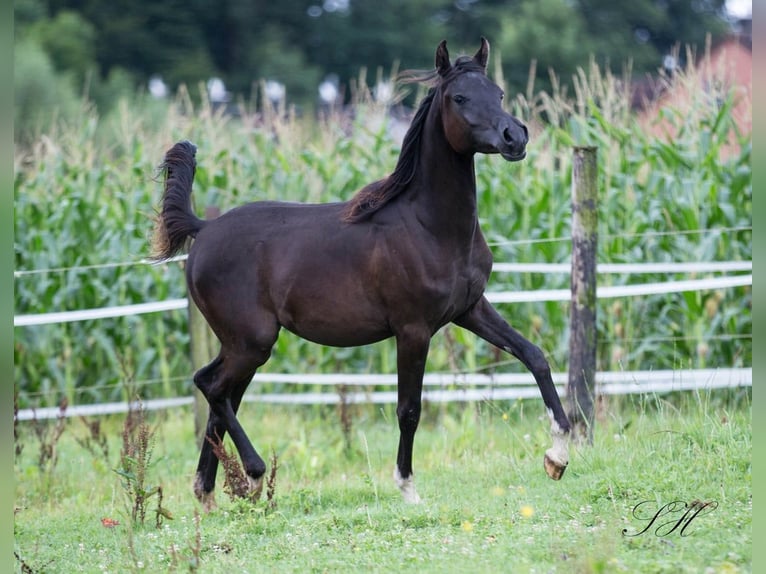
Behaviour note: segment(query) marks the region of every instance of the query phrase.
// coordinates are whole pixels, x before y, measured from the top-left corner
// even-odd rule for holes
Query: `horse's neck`
[[[422,223],[433,232],[444,232],[456,239],[472,237],[478,227],[475,173],[473,156],[460,155],[454,152],[445,137],[440,123],[430,126],[429,134],[435,134],[421,144],[420,162],[415,179],[418,190],[414,200],[414,207]]]

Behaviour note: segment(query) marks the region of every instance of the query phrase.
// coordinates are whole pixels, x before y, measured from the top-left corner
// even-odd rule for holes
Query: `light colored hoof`
[[[204,513],[209,513],[217,509],[217,504],[215,498],[215,492],[211,490],[211,492],[198,495],[198,499],[202,506]]]
[[[247,477],[248,483],[248,499],[254,502],[258,502],[262,494],[263,484],[263,477],[257,478],[259,479],[254,479],[248,475]]]
[[[396,484],[399,488],[405,502],[409,504],[420,504],[422,501],[415,488],[412,474],[406,478],[402,478],[398,467],[395,467],[393,476]]]
[[[545,452],[544,465],[547,475],[554,480],[559,480],[563,475],[568,465],[569,458],[568,447],[568,435],[557,431],[557,426],[553,428],[553,446]]]
[[[546,453],[544,459],[544,464],[545,470],[549,477],[555,480],[561,479],[567,467],[568,463],[559,461],[554,458],[553,449],[549,449]]]
[[[216,509],[217,505],[215,499],[215,491],[204,492],[199,474],[195,479],[193,487],[194,493],[203,508],[203,512],[208,513]]]

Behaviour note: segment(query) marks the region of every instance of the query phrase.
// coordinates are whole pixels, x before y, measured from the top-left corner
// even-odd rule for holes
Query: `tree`
[[[63,10],[50,19],[40,20],[29,26],[29,35],[37,40],[48,55],[57,71],[72,74],[76,83],[81,87],[88,72],[94,65],[96,32],[93,25],[77,13],[70,10]]]
[[[655,71],[675,44],[703,46],[708,32],[715,38],[728,29],[722,13],[725,0],[635,0],[628,2],[601,0],[392,0],[386,3],[357,0],[168,0],[161,2],[146,0],[20,0],[16,3],[17,30],[38,29],[38,39],[56,68],[82,77],[84,70],[96,69],[101,81],[117,69],[122,79],[131,76],[144,85],[153,74],[160,74],[173,90],[182,82],[193,86],[215,75],[222,78],[230,91],[248,97],[251,86],[260,79],[273,78],[287,85],[288,97],[313,102],[319,81],[327,74],[335,74],[346,87],[365,67],[373,78],[378,69],[431,68],[436,43],[447,38],[452,55],[474,51],[480,36],[486,36],[502,59],[506,79],[513,90],[525,90],[531,61],[537,60],[536,89],[547,88],[550,67],[566,84],[578,66],[586,66],[593,55],[598,63],[618,70],[629,60],[636,75]]]
[[[523,0],[513,13],[505,13],[500,18],[503,32],[499,41],[495,44],[501,53],[504,66],[504,75],[507,82],[514,91],[526,91],[532,60],[536,62],[535,90],[550,89],[549,70],[553,71],[564,78],[571,76],[579,66],[584,66],[595,47],[588,36],[584,19],[575,6],[567,0]]]
[[[131,73],[143,84],[154,73],[162,74],[173,86],[183,81],[195,84],[216,74],[207,45],[200,29],[197,11],[190,8],[189,2],[179,0],[168,0],[161,2],[146,0],[111,0],[107,2],[95,0],[49,0],[50,11],[54,18],[63,10],[77,10],[97,31],[95,43],[95,58],[100,75],[105,78],[112,68],[121,68]]]
[[[53,64],[42,46],[34,38],[26,37],[16,43],[14,53],[14,141],[26,141],[35,135],[40,130],[46,130],[55,117],[67,117],[75,113],[78,107],[78,102],[72,84],[67,76],[56,74]]]
[[[500,41],[495,43],[501,49],[506,79],[514,90],[525,90],[530,64],[533,59],[537,62],[535,83],[536,89],[550,89],[549,70],[553,70],[565,85],[579,66],[585,68],[592,56],[599,65],[619,72],[628,62],[635,77],[656,71],[663,65],[663,57],[671,52],[675,46],[691,45],[703,48],[708,33],[715,39],[726,33],[729,25],[723,17],[725,0],[634,0],[630,2],[615,2],[611,0],[520,0],[512,10],[495,6],[492,10],[501,24]]]
[[[637,72],[653,72],[662,65],[663,56],[669,54],[676,45],[684,46],[691,45],[703,49],[708,33],[715,39],[726,33],[729,25],[724,18],[725,10],[725,0],[633,0],[629,2],[614,2],[610,0],[577,0],[578,10],[584,19],[588,36],[595,42],[595,54],[617,66],[631,59]]]

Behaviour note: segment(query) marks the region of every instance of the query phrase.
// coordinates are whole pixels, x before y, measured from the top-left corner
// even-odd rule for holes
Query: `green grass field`
[[[148,415],[154,434],[146,484],[163,487],[162,507],[174,516],[156,527],[153,498],[143,524],[132,522],[129,500],[118,473],[124,415],[102,419],[102,433],[108,437],[108,454],[82,446],[91,433],[79,419],[68,420],[56,447],[57,461],[41,467],[33,423],[19,423],[17,445],[24,447],[15,462],[16,490],[15,542],[16,572],[467,572],[751,572],[751,463],[750,390],[746,389],[706,394],[614,398],[601,404],[593,446],[574,447],[569,468],[560,482],[550,481],[542,469],[542,456],[549,444],[547,419],[539,400],[458,405],[427,405],[415,442],[415,475],[423,505],[405,505],[391,478],[398,436],[393,407],[355,407],[348,448],[335,410],[330,407],[277,408],[245,403],[240,418],[265,459],[274,451],[279,463],[271,505],[265,495],[257,505],[225,494],[220,472],[217,491],[218,509],[197,519],[199,507],[191,491],[197,453],[188,409]],[[695,516],[680,511],[661,516],[645,533],[634,536],[648,525],[648,517],[670,502],[716,502]],[[120,523],[110,527],[101,522],[106,518]]]

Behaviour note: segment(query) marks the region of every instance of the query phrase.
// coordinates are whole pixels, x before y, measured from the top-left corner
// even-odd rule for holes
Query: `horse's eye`
[[[461,105],[468,101],[468,98],[462,95],[458,94],[453,96],[453,100],[456,104]]]
[[[502,101],[504,98],[504,93],[501,92],[500,95],[500,100]]]

